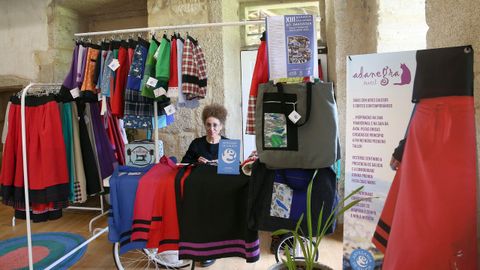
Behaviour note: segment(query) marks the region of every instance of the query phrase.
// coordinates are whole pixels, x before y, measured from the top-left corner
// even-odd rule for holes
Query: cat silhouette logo
[[[230,148],[227,148],[223,151],[222,156],[222,160],[227,164],[229,164],[233,163],[236,159],[237,154],[234,149]]]
[[[410,83],[411,81],[411,74],[410,69],[405,65],[407,64],[400,64],[400,68],[402,69],[402,73],[400,77],[401,81],[398,83],[394,83],[394,85],[405,85]]]

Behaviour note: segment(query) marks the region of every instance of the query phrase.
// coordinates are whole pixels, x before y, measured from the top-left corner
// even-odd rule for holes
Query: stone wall
[[[49,48],[48,31],[48,17],[46,11],[51,1],[49,0],[26,0],[24,1],[2,1],[2,6],[0,10],[0,25],[3,25],[0,29],[0,49],[2,61],[5,64],[0,65],[0,74],[16,78],[35,81],[39,79],[39,74],[40,66],[45,59],[39,56],[42,52],[46,52]]]
[[[410,50],[425,49],[426,47],[426,32],[428,28],[427,24],[425,22],[425,0],[412,0],[408,1],[379,1],[378,20],[378,39],[377,52],[390,52]]]
[[[478,17],[480,13],[480,1],[461,0],[457,1],[442,1],[426,0],[426,19],[429,29],[427,33],[427,48],[434,48],[467,45],[472,45],[475,52],[474,61],[474,91],[476,122],[476,126],[480,127],[480,53],[480,21]],[[477,176],[477,218],[479,222],[477,222],[477,231],[480,235],[480,200],[479,190],[480,184],[478,174]],[[480,133],[478,127],[476,131],[477,142],[479,141]],[[480,152],[477,144],[477,163]],[[480,244],[480,236],[479,234],[478,241]],[[480,258],[480,248],[478,257]]]
[[[223,54],[224,63],[223,61],[224,105],[228,110],[229,114],[226,129],[226,136],[233,139],[242,139],[242,106],[241,71],[240,56],[241,48],[240,27],[236,26],[222,28]],[[239,21],[239,6],[237,1],[222,1],[222,17],[224,22],[231,21]]]
[[[86,25],[83,16],[76,11],[72,9],[53,3],[47,8],[48,20],[48,36],[49,46],[48,50],[38,53],[41,62],[38,82],[62,82],[69,70],[71,65],[73,49],[75,44],[73,34],[76,33],[86,31]]]
[[[112,13],[111,11],[108,13],[97,15],[93,15],[88,17],[88,32],[97,31],[102,31],[124,29],[136,28],[140,28],[147,27],[148,23],[148,18],[146,8],[142,7],[141,9],[135,10],[127,10],[119,11],[116,13]]]
[[[325,0],[326,26],[327,31],[326,40],[328,48],[328,77],[334,84],[339,116],[340,137],[340,141],[342,148],[342,156],[345,157],[346,113],[346,56],[357,54],[375,53],[377,45],[376,39],[377,35],[377,1],[373,0],[351,1],[347,1]],[[342,176],[340,182],[340,195],[343,196],[344,176],[344,170],[342,169]],[[342,160],[342,168],[346,164]]]
[[[241,122],[240,71],[239,53],[240,43],[235,41],[239,39],[239,27],[222,28],[217,26],[211,28],[197,28],[178,30],[183,37],[188,32],[193,37],[198,39],[206,57],[208,78],[207,97],[200,101],[201,107],[193,109],[180,108],[175,115],[176,121],[172,125],[160,130],[160,139],[164,140],[165,154],[175,156],[180,159],[186,151],[190,142],[195,138],[206,134],[201,119],[201,113],[204,105],[214,103],[224,104],[229,112],[225,128],[227,137],[240,138],[238,127]],[[189,1],[184,0],[180,1],[165,0],[161,1],[148,0],[147,4],[148,12],[148,27],[171,25],[196,24],[238,20],[238,4],[234,1],[209,0]]]

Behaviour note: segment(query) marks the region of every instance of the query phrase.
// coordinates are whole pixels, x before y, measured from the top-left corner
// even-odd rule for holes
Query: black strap
[[[302,124],[296,125],[299,126],[299,127],[305,125],[308,121],[310,117],[311,109],[312,90],[312,84],[313,83],[309,82],[307,84],[307,108],[305,121]]]
[[[305,117],[305,121],[301,124],[296,125],[299,127],[305,125],[308,121],[310,117],[311,110],[312,88],[313,83],[311,82],[306,83],[307,89],[307,108]],[[283,85],[281,83],[277,83],[276,85],[279,93],[280,95],[281,109],[286,115],[287,110],[286,109],[284,91]]]
[[[281,111],[286,115],[284,116],[288,116],[285,102],[285,98],[283,86],[281,83],[277,83],[276,86],[277,86],[277,90],[280,95],[279,95],[281,106]]]

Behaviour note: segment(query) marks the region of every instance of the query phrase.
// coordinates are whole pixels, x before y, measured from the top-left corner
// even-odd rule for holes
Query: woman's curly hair
[[[204,124],[208,118],[210,117],[214,117],[217,118],[224,126],[227,116],[228,112],[224,106],[216,103],[213,103],[213,104],[205,106],[202,112],[202,120]]]

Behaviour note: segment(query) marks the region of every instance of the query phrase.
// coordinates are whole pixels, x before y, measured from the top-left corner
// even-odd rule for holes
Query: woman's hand
[[[200,156],[197,160],[199,163],[204,164],[208,163],[210,161],[202,156]]]
[[[400,164],[400,161],[399,161],[392,156],[390,163],[390,166],[392,170],[397,170]]]

